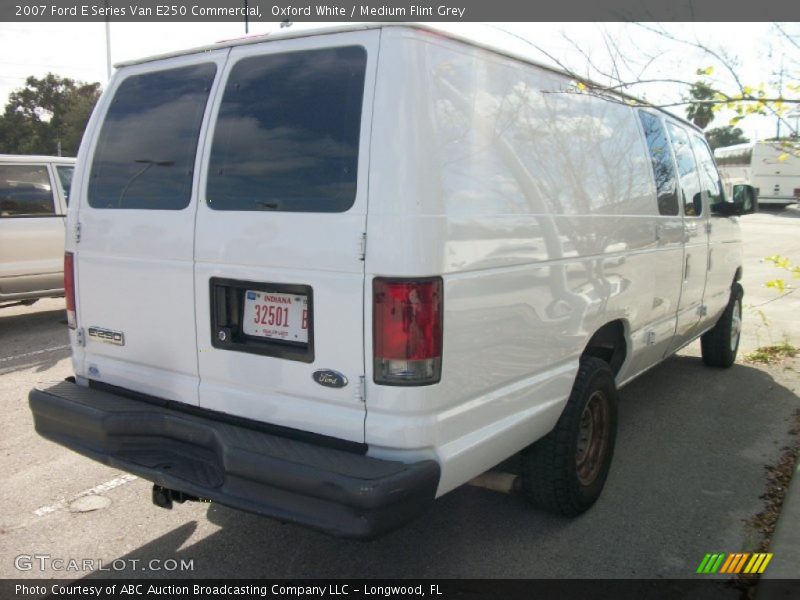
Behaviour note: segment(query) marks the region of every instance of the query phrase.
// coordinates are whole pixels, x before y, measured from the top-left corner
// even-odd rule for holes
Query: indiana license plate
[[[308,327],[309,321],[307,296],[295,294],[247,290],[245,294],[243,326],[243,330],[246,335],[298,343],[308,343]]]

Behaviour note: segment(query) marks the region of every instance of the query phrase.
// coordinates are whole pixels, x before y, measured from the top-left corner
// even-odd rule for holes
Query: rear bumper
[[[263,515],[312,527],[333,535],[360,538],[373,537],[395,529],[424,511],[433,502],[440,475],[439,463],[429,460],[410,464],[387,461],[291,439],[227,423],[64,381],[48,387],[37,387],[30,392],[29,401],[38,434],[99,462],[136,474],[163,487]]]

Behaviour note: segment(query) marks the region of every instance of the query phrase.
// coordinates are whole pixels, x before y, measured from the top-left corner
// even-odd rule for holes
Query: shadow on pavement
[[[740,363],[727,370],[705,368],[699,358],[680,356],[671,358],[626,387],[621,394],[619,431],[614,462],[603,496],[591,510],[577,519],[559,518],[530,509],[521,498],[464,486],[440,498],[425,515],[400,530],[372,542],[333,539],[320,533],[210,504],[206,518],[220,529],[201,539],[192,538],[198,523],[189,521],[121,558],[142,560],[171,558],[193,560],[192,572],[139,572],[131,570],[98,576],[278,578],[309,577],[335,578],[458,577],[616,577],[620,578],[659,577],[691,578],[706,551],[753,551],[759,537],[744,521],[760,510],[764,484],[764,466],[774,460],[788,440],[789,418],[799,402],[796,393],[776,382],[769,372]],[[176,523],[182,518],[179,505],[173,511]]]
[[[0,375],[24,369],[36,368],[37,372],[45,371],[70,354],[64,308],[54,310],[44,310],[36,312],[27,312],[20,314],[5,314],[0,309]]]
[[[0,343],[7,335],[14,335],[26,331],[51,327],[56,323],[66,325],[65,309],[61,308],[59,309],[19,314],[4,315],[2,310],[0,310]]]
[[[781,217],[792,218],[800,218],[800,206],[797,204],[787,206],[783,205],[768,205],[760,204],[758,208],[760,213],[761,212]]]

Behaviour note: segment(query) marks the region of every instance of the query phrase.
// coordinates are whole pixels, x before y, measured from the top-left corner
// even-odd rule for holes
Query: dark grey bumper
[[[433,501],[440,474],[439,464],[430,460],[410,464],[381,460],[350,452],[320,446],[224,422],[202,415],[189,413],[66,381],[32,390],[28,396],[38,434],[93,459],[137,475],[155,484],[239,509],[309,526],[337,536],[370,538],[399,527],[425,510]]]

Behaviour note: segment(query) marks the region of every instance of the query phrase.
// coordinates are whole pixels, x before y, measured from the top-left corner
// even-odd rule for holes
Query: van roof
[[[309,29],[295,29],[287,28],[274,32],[249,35],[222,41],[212,44],[116,63],[114,67],[119,68],[181,56],[246,45],[297,38],[392,27],[417,29],[442,36],[553,72],[590,85],[597,90],[608,90],[608,94],[632,101],[639,105],[655,109],[674,119],[678,120],[702,133],[701,129],[687,120],[632,95],[616,90],[611,90],[603,85],[560,68],[545,64],[530,57],[497,45],[427,23],[417,22],[373,22],[371,23],[349,23]]]
[[[305,37],[310,37],[337,33],[378,29],[390,27],[419,29],[461,41],[474,46],[480,47],[533,64],[551,70],[558,70],[521,55],[515,54],[496,46],[480,42],[472,38],[443,29],[427,23],[399,22],[374,22],[370,23],[349,23],[338,25],[331,25],[306,29],[295,29],[287,28],[272,32],[257,34],[253,34],[221,41],[212,44],[120,62],[113,65],[118,68],[180,56],[216,50],[223,48]]]
[[[41,155],[22,155],[0,154],[0,162],[33,163],[38,163],[45,162],[65,164],[74,164],[77,159],[70,157],[61,157]]]

